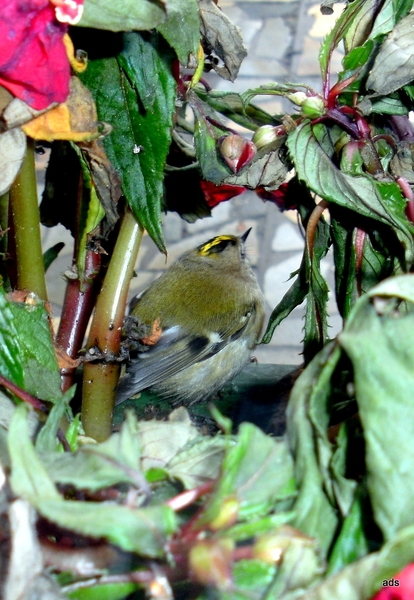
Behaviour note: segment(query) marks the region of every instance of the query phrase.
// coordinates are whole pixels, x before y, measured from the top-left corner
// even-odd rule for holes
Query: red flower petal
[[[48,0],[6,0],[0,12],[0,84],[12,93],[37,110],[43,109],[55,102],[62,102],[66,100],[69,90],[70,67],[62,39],[68,25],[56,21],[55,8]]]
[[[388,580],[384,580],[382,583],[383,587],[371,600],[412,600],[414,597],[414,564],[410,564],[392,578]]]
[[[226,201],[235,196],[239,195],[245,191],[244,187],[228,185],[220,185],[218,186],[208,181],[202,179],[200,181],[200,185],[205,197],[206,202],[210,208],[213,208],[222,202]]]
[[[287,199],[288,183],[282,183],[277,190],[270,191],[266,190],[262,187],[256,188],[255,192],[262,200],[266,201],[270,201],[275,203],[281,211],[287,210],[291,210],[296,208],[296,204],[292,203],[292,201]]]

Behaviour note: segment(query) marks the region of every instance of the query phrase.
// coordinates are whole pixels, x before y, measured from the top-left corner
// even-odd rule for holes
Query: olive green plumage
[[[250,229],[240,237],[229,235],[217,236],[199,247],[184,254],[138,298],[132,301],[131,315],[151,329],[155,323],[160,326],[162,334],[159,340],[145,352],[141,352],[128,363],[126,375],[120,381],[117,394],[117,404],[150,386],[158,393],[186,405],[208,398],[239,372],[249,359],[261,332],[264,315],[264,299],[253,272],[245,255],[244,244]]]

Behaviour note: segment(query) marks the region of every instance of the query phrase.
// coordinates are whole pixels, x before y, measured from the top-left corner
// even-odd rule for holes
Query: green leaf
[[[367,89],[371,89],[381,95],[386,95],[400,88],[409,83],[413,80],[414,58],[414,37],[412,34],[414,23],[414,14],[410,13],[398,23],[382,45],[379,51],[374,64],[367,81],[366,85]]]
[[[126,551],[136,552],[146,557],[156,558],[164,555],[164,549],[167,539],[177,528],[176,516],[172,509],[166,506],[156,506],[136,509],[120,505],[92,502],[71,501],[67,500],[56,501],[44,499],[37,503],[37,509],[48,520],[64,528],[77,533],[95,538],[104,538]]]
[[[363,45],[365,43],[371,32],[373,20],[377,14],[382,4],[383,0],[365,0],[364,2],[360,3],[358,12],[352,14],[352,19],[349,20],[347,30],[344,39],[346,52]]]
[[[379,36],[388,34],[400,20],[404,16],[409,13],[412,8],[412,0],[385,0],[381,9],[375,20],[373,28],[370,37],[373,39]]]
[[[246,519],[265,514],[274,507],[276,502],[290,499],[294,493],[294,485],[292,473],[292,462],[285,442],[270,438],[252,424],[242,423],[239,429],[236,444],[230,446],[227,453],[222,462],[222,472],[216,488],[201,518],[203,522],[209,522],[218,516],[227,499],[237,499],[239,506],[238,514],[240,519]]]
[[[57,434],[65,415],[68,410],[68,406],[74,395],[75,391],[75,386],[73,386],[54,403],[45,423],[37,436],[35,447],[38,452],[46,452],[53,453],[58,449],[60,442],[58,441]]]
[[[366,3],[366,0],[357,0],[348,4],[345,9],[336,21],[335,25],[323,41],[320,48],[319,59],[323,81],[326,81],[330,70],[330,62],[332,54],[335,49],[344,38],[347,33],[358,21],[360,13],[365,11],[365,4],[370,4],[370,2]]]
[[[388,115],[407,115],[409,112],[409,108],[401,100],[397,95],[375,99],[377,98],[371,98],[365,97],[362,101],[358,103],[358,107],[364,115],[368,115],[372,113]]]
[[[386,539],[391,539],[399,529],[412,523],[412,516],[414,509],[414,484],[410,475],[414,468],[414,451],[411,443],[414,433],[414,427],[408,416],[411,412],[411,392],[414,381],[412,366],[414,342],[414,312],[411,303],[407,310],[397,305],[401,301],[414,303],[414,276],[408,275],[388,279],[374,288],[357,302],[338,341],[351,359],[354,368],[356,396],[366,444],[367,483],[375,518]]]
[[[26,499],[36,507],[40,501],[48,500],[57,501],[61,499],[59,494],[35,450],[29,435],[28,416],[28,410],[25,404],[20,404],[16,409],[10,424],[8,438],[8,447],[11,464],[11,468],[10,485],[15,495],[20,496]]]
[[[264,597],[274,577],[276,568],[274,564],[267,564],[258,560],[242,560],[235,562],[233,569],[233,578],[235,590],[230,593],[222,592],[222,600],[243,600],[253,594],[257,597]]]
[[[79,489],[94,491],[121,483],[128,483],[138,488],[147,488],[146,481],[139,467],[140,457],[140,445],[137,432],[137,420],[129,411],[127,417],[121,428],[121,432],[112,434],[110,438],[101,444],[88,444],[83,446],[75,453],[46,453],[42,454],[43,463],[53,481],[63,484],[70,484]]]
[[[77,265],[80,281],[84,280],[85,257],[90,239],[90,234],[98,227],[105,215],[104,209],[99,199],[89,166],[83,154],[77,145],[73,143],[73,147],[78,157],[82,172],[83,181],[82,192],[82,197],[79,209],[77,240],[78,240]]]
[[[21,360],[24,372],[24,389],[37,398],[53,402],[62,395],[60,387],[60,376],[52,341],[48,314],[42,302],[38,301],[35,303],[8,303],[9,310],[13,313],[16,335],[18,340]]]
[[[166,19],[168,7],[168,3],[159,3],[151,0],[107,0],[87,0],[84,5],[84,11],[78,26],[114,31],[148,30],[158,26]]]
[[[364,524],[367,519],[368,504],[359,492],[355,497],[353,504],[349,513],[345,519],[330,555],[328,574],[335,573],[347,565],[366,555],[369,551],[369,546],[364,531]]]
[[[0,373],[5,377],[20,387],[23,387],[24,374],[23,373],[23,360],[17,333],[14,313],[12,310],[12,304],[7,301],[2,287],[0,290]]]
[[[374,45],[373,40],[369,40],[362,46],[356,47],[345,55],[342,62],[344,69],[351,71],[358,69],[364,66],[367,62],[372,52]]]
[[[140,34],[136,32],[123,35],[123,49],[117,58],[91,60],[83,79],[93,94],[97,107],[99,118],[112,124],[114,128],[111,134],[104,139],[104,144],[108,157],[121,176],[123,191],[128,203],[141,224],[148,232],[161,251],[165,253],[165,248],[161,225],[161,207],[163,196],[164,167],[170,144],[175,106],[175,81],[172,74],[171,65],[174,56],[159,34]]]
[[[293,284],[285,294],[282,299],[273,310],[269,319],[266,330],[261,341],[262,344],[266,344],[270,342],[274,332],[278,325],[298,306],[305,300],[308,291],[308,287],[305,276],[306,269],[304,260],[303,260],[298,274]]]
[[[65,246],[64,242],[59,242],[50,248],[45,251],[43,255],[45,271],[46,272],[50,266],[58,256],[60,252],[64,247]]]
[[[335,166],[325,148],[323,136],[327,131],[324,125],[318,125],[314,127],[308,122],[304,122],[288,136],[287,145],[297,170],[298,176],[312,190],[324,199],[350,209],[361,215],[378,220],[391,226],[398,237],[404,249],[407,265],[411,264],[414,256],[413,233],[413,227],[408,221],[405,215],[405,201],[397,184],[393,182],[380,182],[366,175],[354,176],[344,173]]]
[[[94,584],[90,587],[81,587],[70,592],[70,585],[68,590],[63,589],[62,591],[70,598],[76,600],[123,600],[128,597],[139,589],[139,585],[131,582],[98,584],[94,579]]]
[[[208,480],[215,480],[219,475],[223,457],[228,446],[228,441],[223,437],[217,436],[212,438],[208,437],[200,437],[186,445],[183,449],[178,452],[167,465],[166,470],[170,476],[181,481],[186,489],[192,489],[203,484]]]
[[[217,142],[224,134],[226,130],[224,126],[221,129],[213,125],[212,121],[218,122],[219,118],[207,103],[203,102],[193,90],[189,90],[187,94],[187,99],[194,113],[195,120],[194,141],[196,151],[203,177],[207,180],[219,185],[228,177],[232,174],[230,170],[225,164],[223,159],[219,156],[217,148]]]
[[[336,300],[341,316],[346,319],[360,294],[365,293],[372,287],[401,268],[395,256],[399,252],[383,243],[387,240],[387,229],[373,221],[360,220],[357,227],[352,213],[339,207],[334,207],[330,210],[331,216],[331,229],[334,251]]]
[[[254,131],[258,126],[271,124],[275,125],[280,124],[280,120],[274,117],[262,109],[250,103],[246,104],[243,100],[241,95],[234,92],[230,92],[215,90],[208,91],[197,89],[197,94],[203,101],[208,103],[214,110],[227,117],[246,128]]]
[[[168,43],[175,51],[180,62],[186,67],[191,55],[196,56],[200,40],[200,30],[199,7],[197,0],[169,0],[167,7],[167,19],[156,29],[161,33]]]

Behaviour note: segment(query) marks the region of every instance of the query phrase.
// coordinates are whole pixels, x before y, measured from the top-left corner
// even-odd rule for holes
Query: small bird
[[[174,404],[188,405],[205,400],[213,395],[238,373],[249,360],[258,340],[263,325],[265,300],[245,254],[245,242],[251,228],[239,237],[232,235],[220,235],[185,253],[162,275],[139,296],[131,301],[130,316],[139,324],[145,324],[149,333],[140,340],[147,348],[136,353],[128,362],[125,375],[120,379],[117,391],[116,404],[120,403],[147,388],[151,388],[156,394],[172,400]]]

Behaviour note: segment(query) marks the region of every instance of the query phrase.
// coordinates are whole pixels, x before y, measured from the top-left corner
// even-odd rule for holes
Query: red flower
[[[414,564],[410,564],[392,578],[382,582],[382,588],[371,600],[412,600],[414,597]]]
[[[209,207],[213,208],[222,202],[226,201],[235,196],[239,195],[244,192],[246,188],[240,186],[226,185],[216,185],[209,181],[202,179],[200,181],[200,185],[206,201]]]
[[[3,0],[0,13],[0,84],[13,94],[37,110],[41,110],[53,103],[65,102],[69,91],[70,66],[63,41],[69,23],[73,24],[79,21],[83,7],[83,0]]]
[[[288,182],[281,184],[277,190],[268,191],[261,187],[256,188],[255,192],[262,200],[274,202],[278,207],[280,211],[296,209],[297,205],[293,203],[291,198],[288,198]]]

